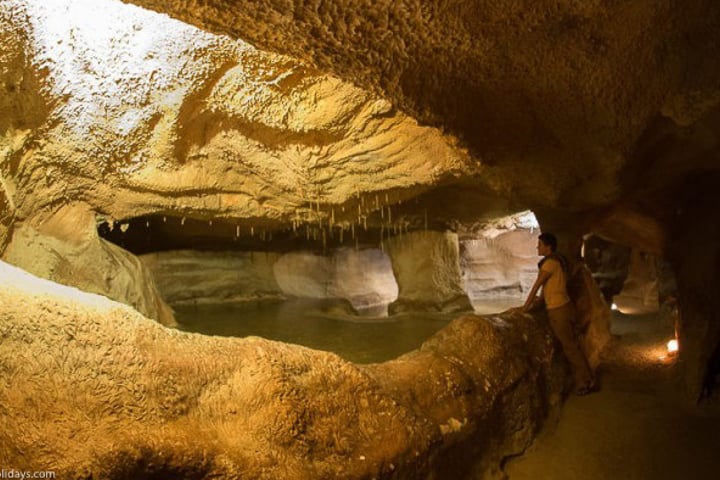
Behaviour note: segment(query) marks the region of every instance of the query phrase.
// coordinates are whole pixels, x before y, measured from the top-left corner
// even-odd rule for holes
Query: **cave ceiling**
[[[665,194],[694,172],[718,169],[718,116],[720,100],[720,4],[710,0],[629,2],[294,1],[150,0],[88,2],[4,0],[0,9],[4,45],[0,66],[6,93],[0,105],[2,188],[0,207],[18,219],[29,218],[69,199],[84,201],[109,218],[122,219],[151,214],[226,219],[248,229],[250,224],[287,228],[320,219],[320,224],[385,220],[381,205],[417,204],[426,214],[447,203],[446,217],[464,222],[529,207],[581,213],[623,205],[657,216]],[[128,3],[167,15],[159,16]]]

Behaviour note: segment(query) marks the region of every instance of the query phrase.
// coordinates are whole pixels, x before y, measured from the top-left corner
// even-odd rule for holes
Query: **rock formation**
[[[181,249],[292,254],[299,251],[325,255],[339,248],[388,249],[398,287],[397,308],[467,308],[470,302],[462,287],[460,243],[480,224],[531,208],[544,231],[556,231],[566,254],[575,261],[587,233],[665,259],[677,279],[679,356],[691,400],[720,391],[720,299],[711,288],[720,282],[717,206],[720,180],[720,6],[715,0],[615,2],[378,2],[130,0],[174,18],[111,0],[2,0],[0,10],[0,256],[36,274],[131,304],[149,316],[170,323],[167,311],[138,260],[105,240],[137,255]],[[115,304],[98,318],[70,300],[42,300],[0,278],[11,292],[38,308],[40,322],[3,300],[3,403],[25,406],[4,419],[2,458],[22,458],[27,450],[63,471],[133,476],[119,466],[157,465],[157,473],[203,476],[251,471],[259,478],[361,477],[426,474],[454,463],[468,467],[458,477],[492,471],[498,457],[526,442],[535,425],[504,414],[519,410],[525,419],[544,412],[558,384],[537,380],[552,369],[545,333],[525,320],[460,319],[410,356],[363,370],[327,355],[256,340],[211,339],[166,330]],[[585,315],[602,320],[590,346],[602,345],[607,308],[597,290],[579,303]],[[203,457],[188,440],[200,436],[230,455],[229,463]],[[289,405],[311,399],[308,390],[343,393],[298,413]],[[129,425],[124,444],[100,440],[118,424]],[[488,454],[473,464],[460,439],[470,439]],[[63,414],[71,412],[51,437],[39,427]],[[592,293],[589,271],[578,268],[577,287]],[[36,338],[38,344],[15,358],[7,352]],[[354,429],[347,433],[322,423],[326,416]],[[43,398],[35,378],[46,378],[53,396]],[[486,385],[484,366],[492,359],[497,370]],[[237,453],[240,444],[257,444],[257,452]],[[521,361],[507,351],[538,353]],[[122,372],[116,363],[127,360],[134,367]],[[503,440],[488,440],[487,431],[497,431]],[[214,428],[197,430],[197,417]],[[446,378],[447,392],[433,391]],[[260,379],[275,378],[264,391]],[[415,265],[429,257],[430,269]],[[90,452],[86,438],[99,440]],[[371,412],[392,412],[381,419]]]
[[[463,317],[427,341],[420,349],[390,362],[362,367],[341,360],[337,355],[253,337],[244,339],[203,336],[166,329],[118,302],[39,279],[0,261],[0,344],[2,428],[0,432],[0,461],[19,470],[53,470],[59,478],[134,478],[147,475],[180,478],[269,478],[295,480],[325,478],[426,478],[438,475],[499,477],[503,458],[525,449],[545,416],[558,408],[566,379],[547,324],[525,316],[502,318]]]

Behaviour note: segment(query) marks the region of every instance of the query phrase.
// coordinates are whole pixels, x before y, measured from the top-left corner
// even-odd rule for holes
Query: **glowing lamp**
[[[669,354],[672,354],[677,352],[679,347],[677,339],[673,339],[667,342],[667,349]]]

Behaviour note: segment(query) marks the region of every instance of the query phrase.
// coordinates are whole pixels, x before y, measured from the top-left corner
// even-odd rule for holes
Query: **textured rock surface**
[[[657,312],[659,308],[658,279],[657,264],[657,259],[651,255],[641,252],[637,250],[633,250],[630,255],[630,259],[627,278],[620,293],[614,297],[614,301],[618,308],[623,313],[646,313]]]
[[[527,447],[542,418],[558,407],[564,379],[547,326],[526,316],[485,318],[470,316],[460,318],[426,342],[421,349],[392,362],[361,368],[331,354],[257,338],[235,339],[203,336],[166,329],[113,301],[39,279],[0,261],[0,393],[2,428],[0,432],[0,462],[20,470],[54,470],[59,478],[132,478],[149,475],[182,478],[257,478],[297,480],[323,478],[433,478],[450,472],[498,477],[503,458]]]
[[[73,286],[88,292],[100,294],[133,307],[146,316],[154,319],[165,325],[175,325],[172,311],[163,300],[157,290],[152,275],[138,258],[113,244],[98,237],[95,227],[95,217],[86,204],[78,203],[61,208],[51,216],[40,215],[15,226],[11,241],[0,258],[38,276],[66,285]]]
[[[356,310],[367,310],[386,305],[397,298],[397,285],[394,278],[389,258],[379,250],[365,250],[339,249],[320,256],[309,252],[296,252],[284,254],[265,252],[231,252],[168,251],[142,255],[141,259],[151,272],[162,296],[169,304],[206,303],[216,303],[290,297],[325,299],[347,299]]]
[[[395,237],[386,242],[386,247],[398,285],[398,299],[389,306],[390,313],[396,312],[424,310],[447,311],[471,311],[472,306],[468,297],[463,289],[460,269],[459,246],[457,234],[426,231]]]
[[[341,1],[325,3],[312,0],[260,1],[247,5],[224,0],[131,0],[206,29],[250,41],[261,47],[302,58],[366,87],[380,90],[404,111],[457,133],[493,167],[494,185],[529,201],[572,208],[602,204],[624,195],[616,179],[626,162],[642,167],[653,158],[628,158],[627,154],[642,135],[653,138],[657,120],[671,119],[681,127],[696,122],[720,104],[720,71],[716,54],[720,43],[720,6],[713,0],[691,0],[678,9],[673,3],[657,0],[636,4],[617,2],[517,2],[511,5],[491,0],[439,3],[422,0],[400,2]],[[654,179],[673,178],[671,171],[657,172]]]
[[[283,293],[275,279],[273,272],[273,265],[280,258],[279,254],[263,252],[218,252],[173,251],[142,255],[138,257],[151,272],[162,298],[171,305],[177,304],[212,303],[258,300],[283,297]]]
[[[398,286],[394,277],[390,260],[382,251],[374,249],[355,251],[351,249],[340,249],[323,256],[300,252],[283,255],[274,266],[275,276],[284,293],[288,295],[307,298],[338,298],[347,299],[356,310],[371,310],[385,306],[396,299],[398,294]]]
[[[22,156],[20,167],[6,173],[19,196],[15,203],[20,217],[80,197],[110,218],[122,219],[155,212],[200,218],[233,218],[243,225],[285,227],[306,222],[358,222],[370,207],[356,207],[360,195],[397,189],[399,197],[415,195],[445,180],[475,171],[467,152],[454,146],[455,140],[397,111],[388,101],[287,57],[259,51],[247,44],[209,34],[183,24],[118,2],[45,2],[4,1],[3,13],[30,18],[3,36],[25,27],[32,41],[14,43],[29,56],[28,62],[43,66],[40,89],[54,105],[43,128],[30,133],[43,147],[31,149],[20,141],[25,132],[10,132],[2,163],[9,166]],[[5,76],[21,76],[25,64],[17,62],[4,65]],[[98,18],[87,14],[101,7],[107,10]],[[93,24],[107,20],[98,31]]]
[[[168,13],[203,30],[115,2],[4,0],[0,5],[0,77],[4,89],[0,104],[0,249],[17,223],[80,200],[108,218],[127,221],[145,214],[227,221],[228,230],[304,231],[323,247],[330,228],[369,226],[363,242],[376,244],[390,231],[457,228],[458,219],[471,224],[491,212],[500,215],[527,208],[538,212],[544,229],[560,231],[573,254],[583,235],[592,231],[616,242],[670,259],[677,276],[683,315],[685,346],[680,353],[694,392],[720,369],[720,326],[714,306],[706,313],[707,286],[720,283],[715,265],[704,258],[715,246],[677,248],[676,238],[702,240],[714,228],[702,219],[715,216],[703,205],[716,204],[720,151],[720,4],[714,0],[690,0],[680,5],[662,0],[633,4],[625,2],[459,2],[359,2],[183,0],[133,0],[139,4]],[[400,203],[409,211],[400,216],[384,207]],[[251,41],[265,52],[233,39]]]
[[[537,276],[537,265],[538,259],[535,247],[537,243],[537,231],[520,229],[502,232],[491,238],[487,237],[460,242],[460,259],[464,288],[473,303],[505,297],[526,297]]]

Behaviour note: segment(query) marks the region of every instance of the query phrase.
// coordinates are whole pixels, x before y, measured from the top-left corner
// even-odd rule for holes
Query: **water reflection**
[[[320,350],[331,351],[350,361],[358,363],[373,363],[389,360],[417,348],[429,337],[459,315],[455,313],[450,314],[422,312],[406,313],[385,317],[358,316],[347,313],[345,303],[325,300],[295,299],[291,300],[175,307],[176,317],[182,330],[211,335],[240,337],[254,336],[301,345]],[[502,311],[505,304],[496,304],[483,309],[476,306],[476,312],[487,313]]]

